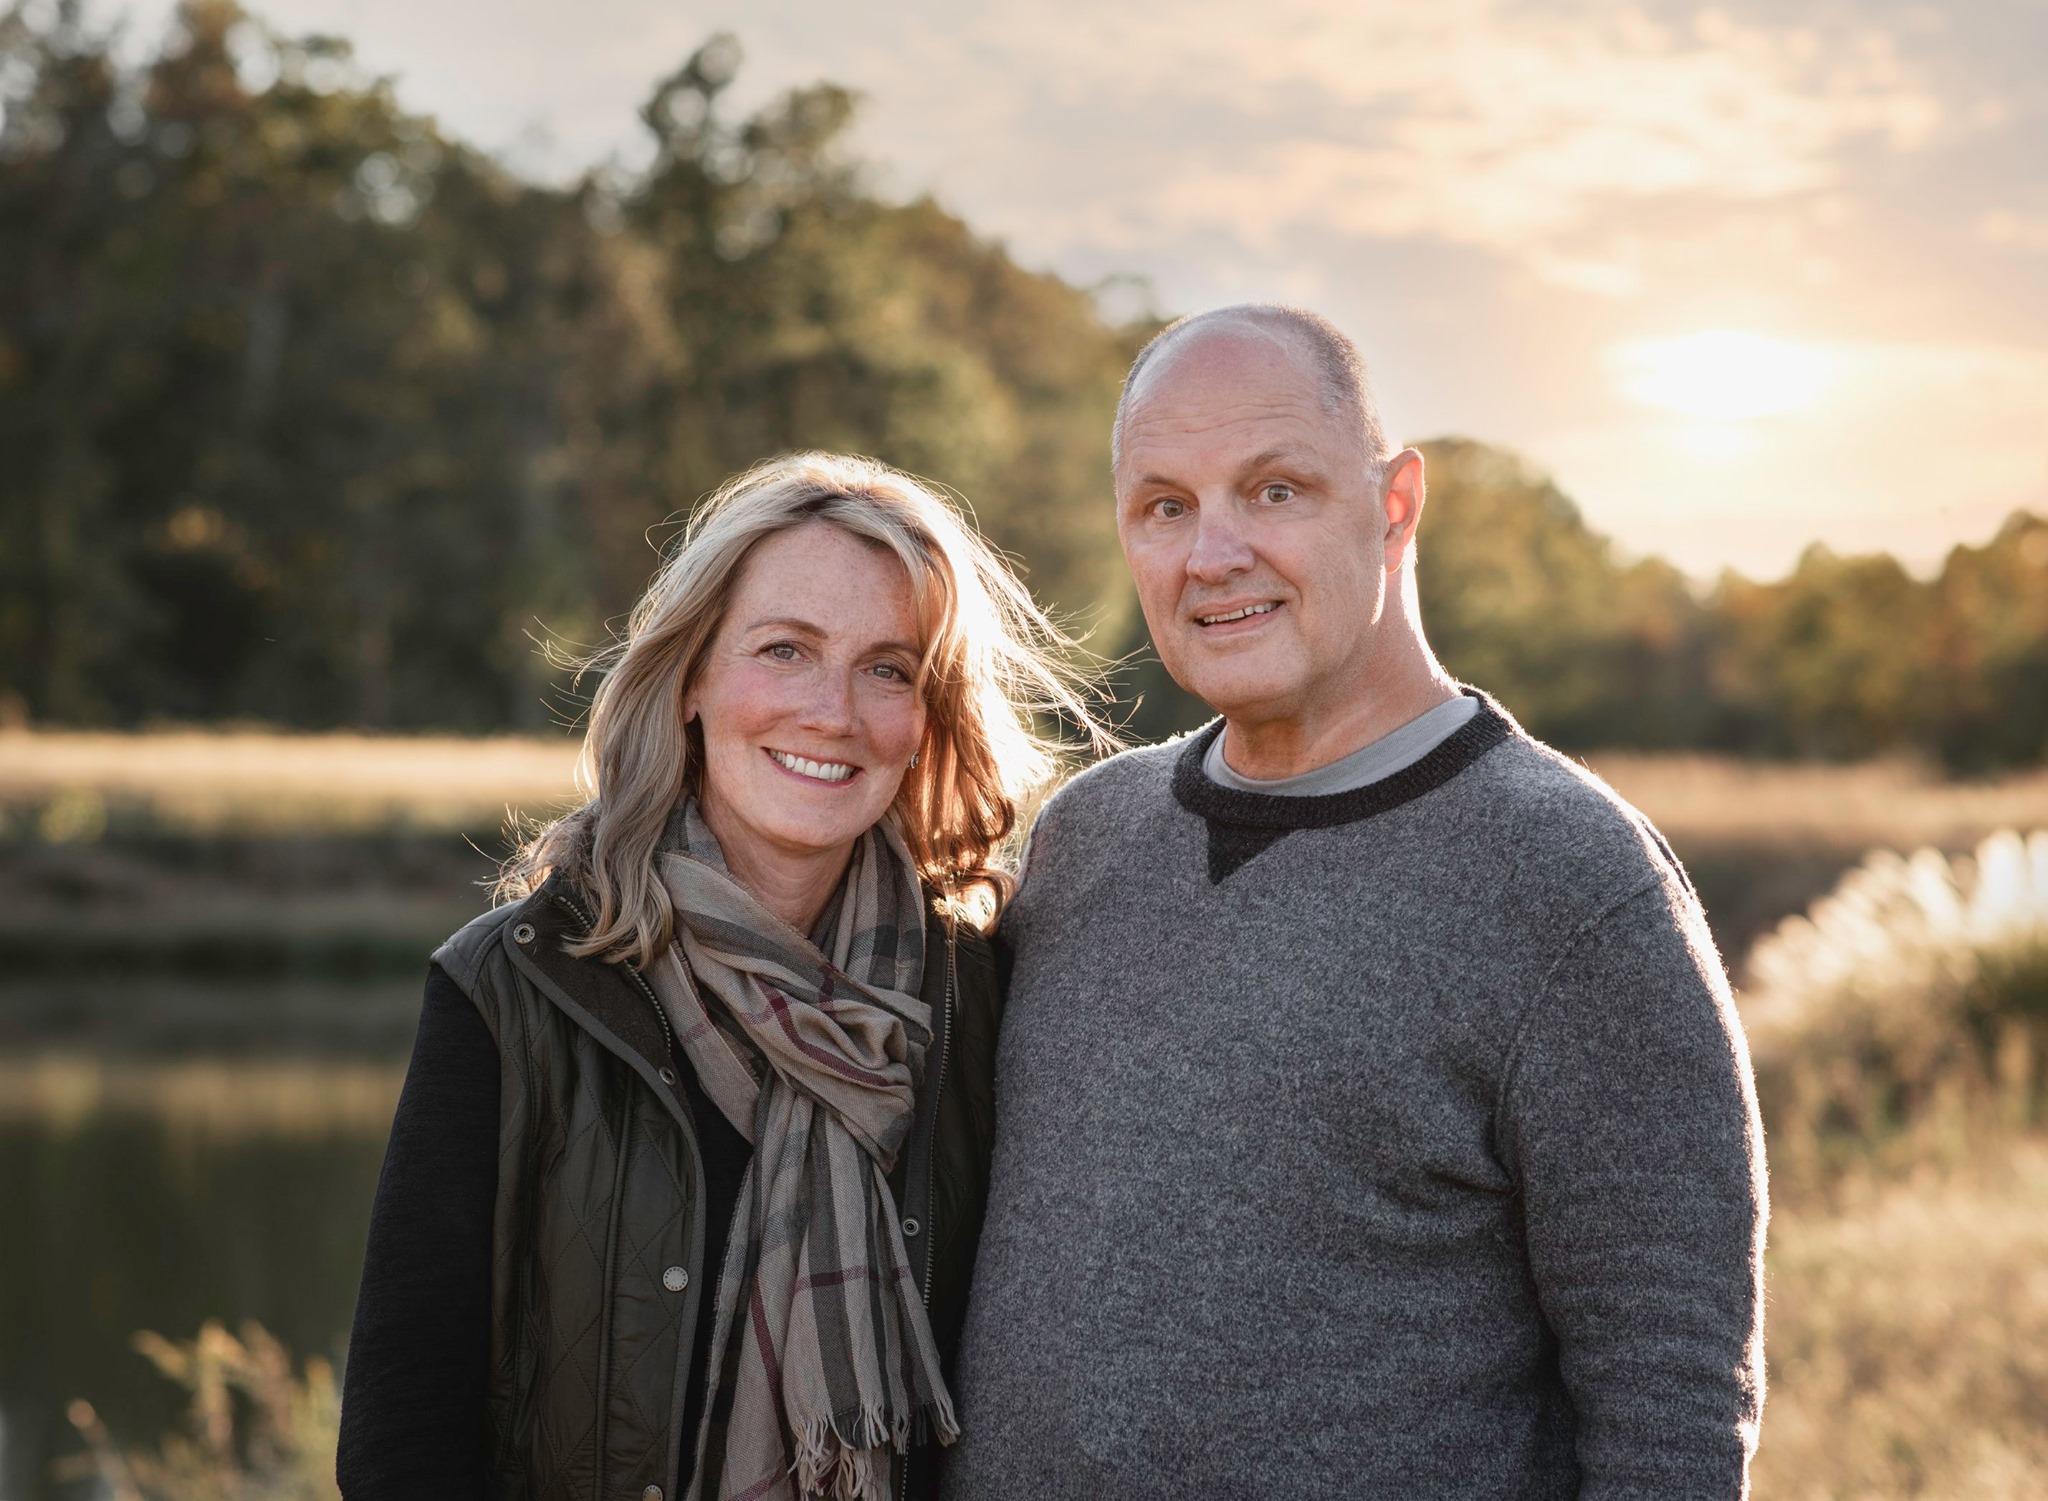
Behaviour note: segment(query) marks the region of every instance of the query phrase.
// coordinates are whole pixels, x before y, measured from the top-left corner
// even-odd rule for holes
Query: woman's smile
[[[843,786],[860,774],[861,768],[847,763],[821,758],[808,758],[792,752],[764,747],[764,753],[786,772],[804,781]]]

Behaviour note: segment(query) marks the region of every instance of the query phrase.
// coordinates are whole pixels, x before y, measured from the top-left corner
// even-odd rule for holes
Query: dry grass
[[[1977,782],[1947,782],[1925,767],[1894,761],[1846,765],[1758,763],[1702,756],[1646,756],[1615,753],[1591,756],[1588,763],[1680,846],[1694,839],[1908,849],[1930,846],[1953,850],[1968,847],[1998,828],[2048,828],[2048,771]]]
[[[1971,856],[1872,854],[1804,915],[1789,918],[1754,946],[1748,966],[1751,985],[1741,999],[1765,1121],[1773,1133],[1773,1176],[1779,1195],[1826,1192],[1844,1168],[1881,1162],[1924,1165],[1965,1160],[1982,1145],[2048,1122],[2048,831],[2025,838],[2008,830],[1985,839]]]
[[[381,1136],[389,1127],[404,1076],[403,1064],[275,1060],[107,1060],[83,1054],[51,1054],[26,1058],[0,1057],[0,1125],[23,1123],[62,1130],[110,1118],[141,1117],[178,1132],[214,1140],[276,1139],[344,1135]]]
[[[511,809],[542,817],[571,803],[577,743],[564,738],[422,738],[183,731],[126,735],[14,731],[0,733],[0,804],[37,810],[45,835],[57,842],[97,837],[111,808],[136,810],[158,825],[195,832],[496,827]]]
[[[361,828],[393,823],[425,827],[472,827],[501,820],[506,808],[546,814],[572,799],[576,743],[568,738],[392,737],[183,730],[129,734],[91,734],[30,730],[0,732],[0,805],[50,808],[63,798],[142,807],[170,826],[206,831],[223,828]],[[1837,765],[1752,763],[1705,757],[1616,754],[1593,755],[1590,764],[1678,841],[1699,837],[1899,848],[1969,846],[1996,827],[2048,827],[2048,771],[1984,782],[1949,783],[1925,768],[1902,762]],[[58,816],[91,821],[89,806]]]
[[[121,1449],[89,1402],[74,1399],[66,1413],[87,1444],[85,1452],[57,1466],[59,1477],[95,1482],[95,1493],[114,1501],[340,1501],[333,1468],[340,1414],[338,1382],[328,1361],[308,1358],[301,1377],[282,1344],[256,1323],[245,1323],[239,1338],[211,1319],[191,1341],[172,1341],[150,1331],[135,1335],[134,1348],[191,1395],[182,1431],[169,1433],[153,1451]]]
[[[1866,1186],[1834,1211],[1780,1213],[1771,1226],[1766,1337],[1770,1376],[1754,1487],[1759,1501],[1905,1501],[2019,1501],[2048,1496],[2048,1147],[2037,1139],[2011,1142],[1968,1169]]]

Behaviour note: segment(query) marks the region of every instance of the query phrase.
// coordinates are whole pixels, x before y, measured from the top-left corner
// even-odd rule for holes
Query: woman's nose
[[[804,727],[830,733],[848,733],[852,728],[855,720],[853,686],[850,674],[835,672],[818,673],[803,707],[801,721]]]

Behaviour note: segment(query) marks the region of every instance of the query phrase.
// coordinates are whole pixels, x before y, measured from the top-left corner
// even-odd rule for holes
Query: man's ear
[[[1405,565],[1412,555],[1419,521],[1426,499],[1423,456],[1416,450],[1408,447],[1387,460],[1383,494],[1383,512],[1387,522],[1383,540],[1385,567],[1390,571]]]

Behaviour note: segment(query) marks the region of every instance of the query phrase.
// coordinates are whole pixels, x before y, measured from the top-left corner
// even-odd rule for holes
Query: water
[[[416,984],[336,985],[122,978],[0,987],[0,1499],[50,1501],[84,1492],[49,1475],[50,1461],[80,1448],[64,1409],[85,1397],[123,1442],[152,1442],[183,1412],[183,1394],[130,1347],[138,1329],[189,1339],[206,1319],[261,1322],[297,1355],[343,1356],[370,1203],[418,998]]]

